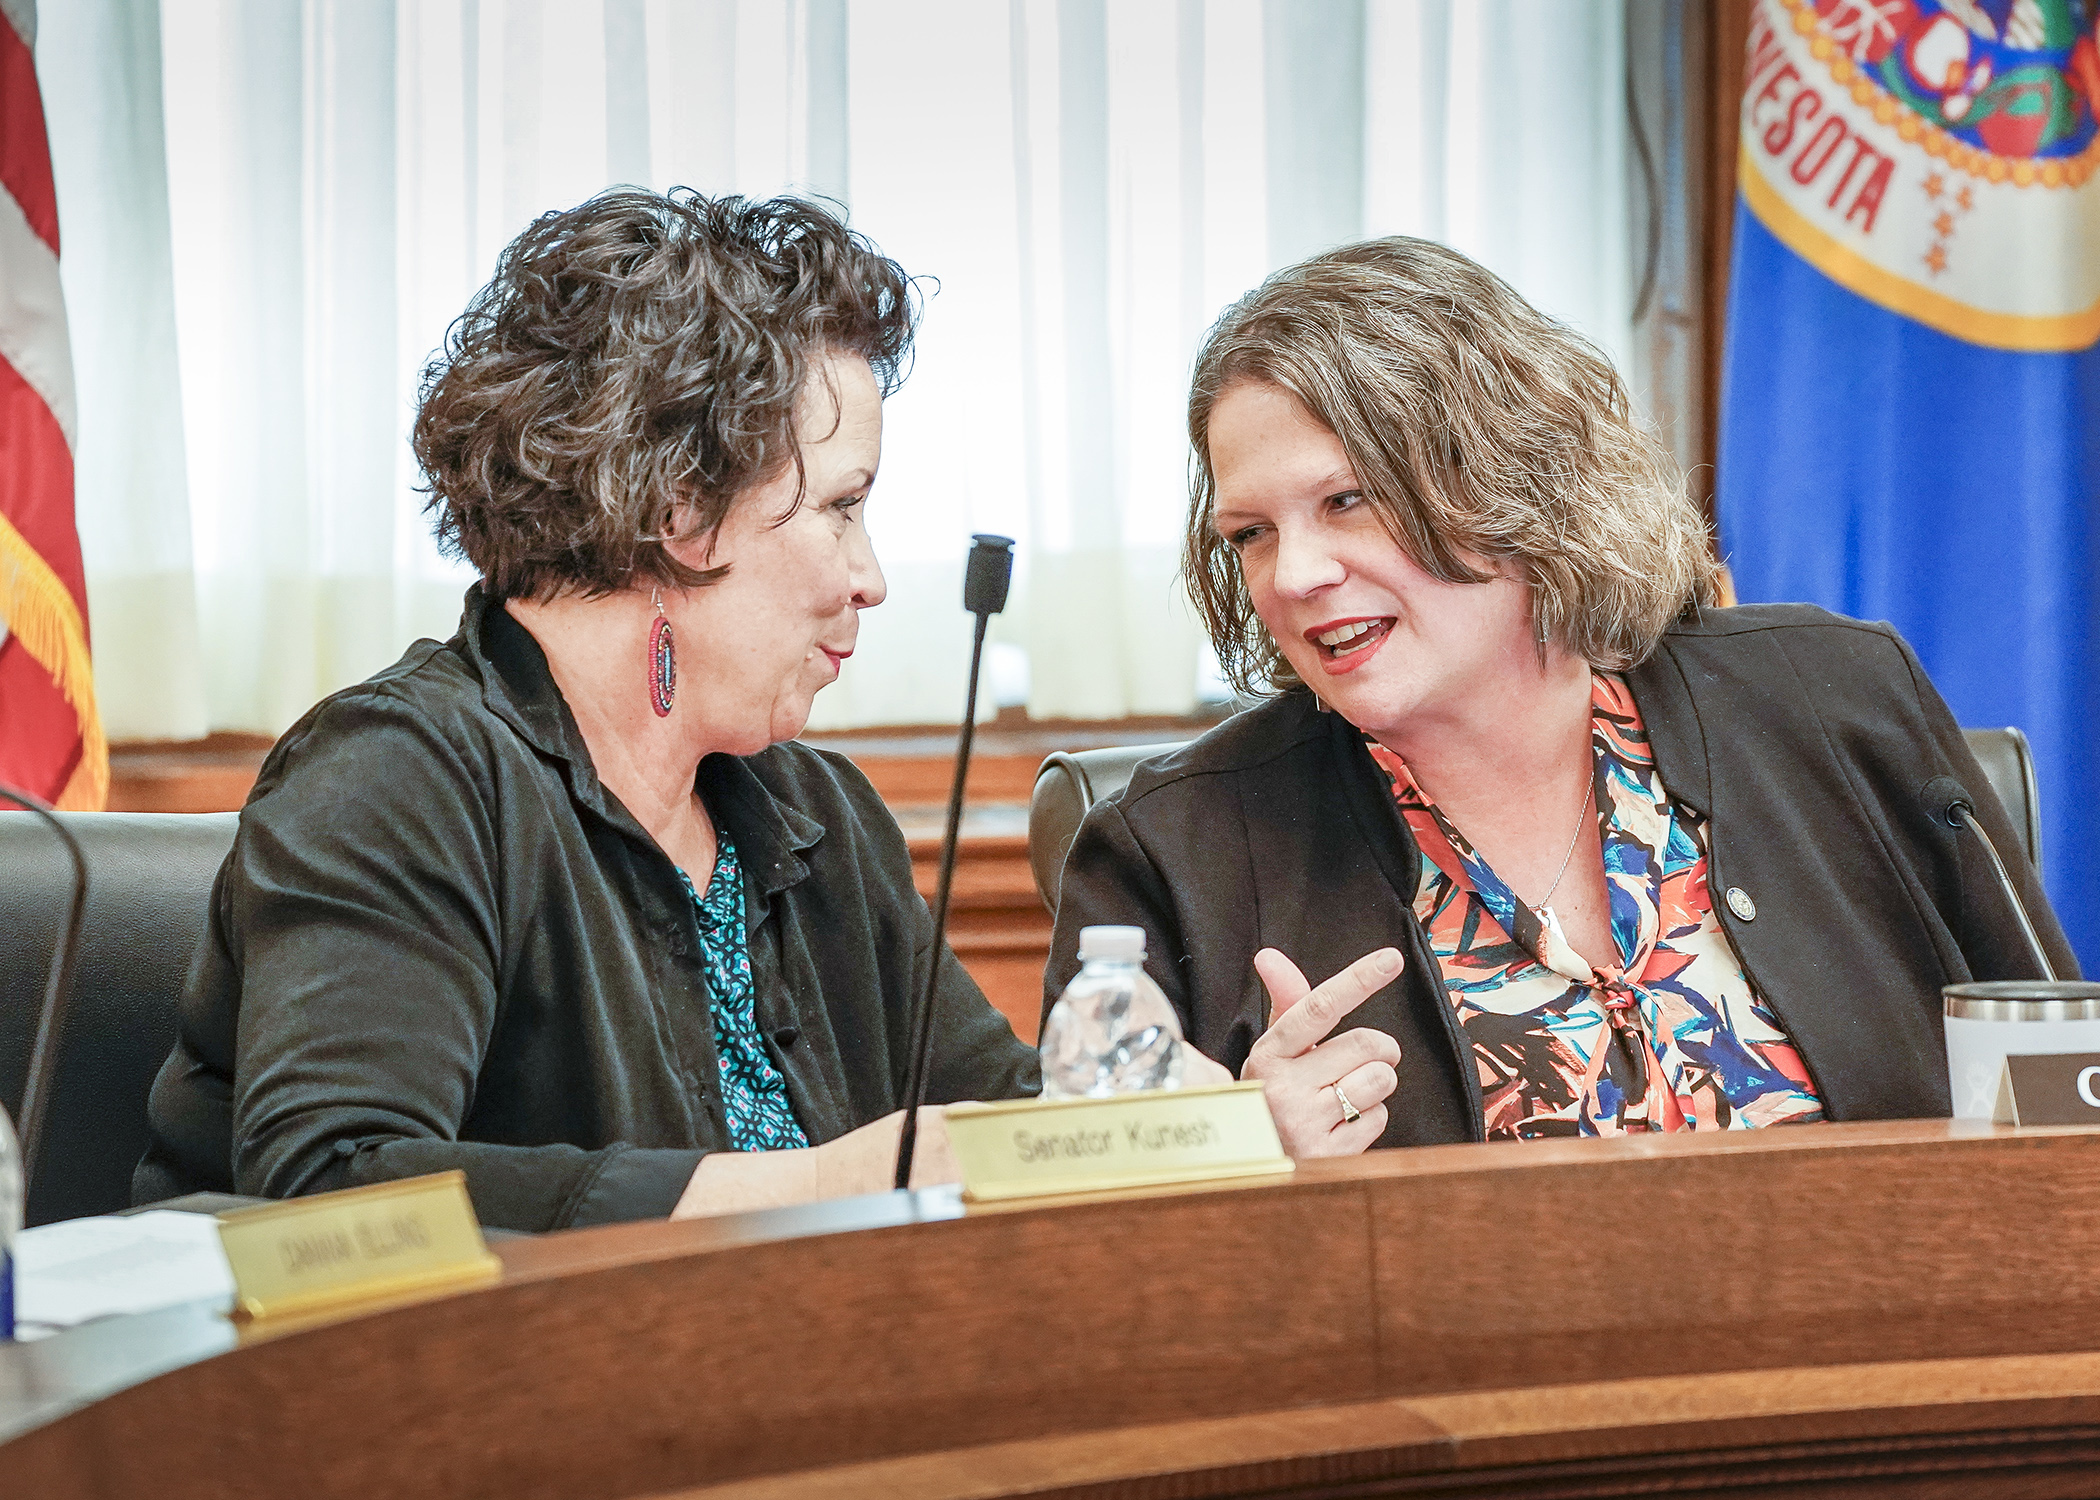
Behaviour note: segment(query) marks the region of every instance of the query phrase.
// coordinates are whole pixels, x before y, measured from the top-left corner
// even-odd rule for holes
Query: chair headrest
[[[1029,817],[1029,853],[1034,881],[1040,898],[1054,915],[1063,864],[1080,823],[1093,804],[1123,790],[1139,763],[1178,751],[1185,741],[1051,753],[1039,769],[1031,797]]]

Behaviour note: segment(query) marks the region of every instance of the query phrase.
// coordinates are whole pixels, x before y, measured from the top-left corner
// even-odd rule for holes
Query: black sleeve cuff
[[[612,1152],[575,1202],[563,1228],[669,1217],[706,1152],[694,1150],[661,1148],[629,1148]]]

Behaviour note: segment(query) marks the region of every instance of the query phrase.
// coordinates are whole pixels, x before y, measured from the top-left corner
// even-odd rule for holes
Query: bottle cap
[[[1079,954],[1080,960],[1142,961],[1146,954],[1146,935],[1143,927],[1124,925],[1100,925],[1081,928]]]

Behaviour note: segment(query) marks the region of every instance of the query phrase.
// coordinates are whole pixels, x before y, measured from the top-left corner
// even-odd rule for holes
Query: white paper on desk
[[[233,1279],[220,1242],[217,1220],[208,1214],[158,1210],[127,1216],[91,1217],[28,1229],[15,1243],[17,1337],[27,1341],[101,1317],[149,1311],[192,1301],[231,1298]]]

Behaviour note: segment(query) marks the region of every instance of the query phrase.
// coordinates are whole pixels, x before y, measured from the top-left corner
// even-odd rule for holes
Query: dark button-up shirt
[[[133,1188],[138,1202],[201,1189],[284,1197],[460,1167],[484,1224],[534,1230],[667,1214],[706,1151],[730,1148],[694,904],[676,867],[601,781],[536,641],[476,588],[453,640],[417,643],[394,667],[321,703],[286,734],[266,760],[214,889],[210,923],[182,1002],[180,1038],[151,1095],[152,1141]],[[868,781],[843,757],[791,743],[748,757],[710,756],[698,768],[697,790],[742,857],[757,1022],[809,1140],[820,1144],[900,1107],[911,1004],[937,957],[902,835]],[[931,1101],[1023,1096],[1039,1086],[1035,1060],[945,947],[939,953]]]

